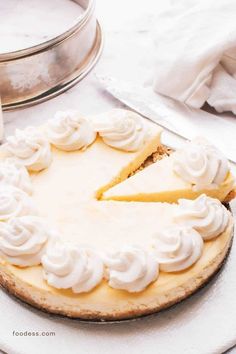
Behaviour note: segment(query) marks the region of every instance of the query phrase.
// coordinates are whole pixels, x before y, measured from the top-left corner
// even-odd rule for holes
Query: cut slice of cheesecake
[[[175,203],[181,198],[194,199],[203,193],[211,197],[224,201],[229,193],[234,189],[234,178],[229,170],[225,170],[225,179],[220,183],[211,183],[211,185],[206,185],[202,184],[200,187],[195,184],[188,181],[188,174],[186,179],[186,173],[188,173],[191,167],[188,166],[188,160],[184,161],[183,168],[186,169],[183,174],[176,172],[175,165],[180,151],[177,151],[159,161],[150,165],[132,176],[121,183],[116,185],[104,193],[102,199],[106,200],[135,201],[158,202],[164,202]],[[209,166],[206,166],[206,173],[211,167],[209,162]],[[191,143],[188,143],[185,149],[189,148]],[[212,163],[215,169],[215,159]],[[222,162],[218,162],[222,165]],[[196,174],[194,178],[196,179]],[[199,178],[199,170],[198,173]]]

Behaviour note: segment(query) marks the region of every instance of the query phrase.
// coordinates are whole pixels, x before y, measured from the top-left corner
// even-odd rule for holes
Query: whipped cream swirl
[[[154,246],[157,259],[160,265],[160,269],[165,272],[174,272],[181,271],[188,268],[196,262],[200,257],[202,253],[203,247],[203,241],[201,235],[195,230],[189,227],[185,226],[174,226],[164,230],[156,235],[154,239]]]
[[[93,121],[95,130],[99,133],[105,143],[110,146],[124,151],[133,152],[139,150],[143,146],[147,139],[149,135],[148,129],[144,119],[140,116],[134,112],[120,109],[114,109],[109,112],[102,114],[98,116],[94,117]]]
[[[1,185],[0,188],[0,221],[5,221],[13,217],[18,216],[29,215],[33,215],[37,214],[35,206],[32,200],[26,193],[19,189],[14,187],[5,185]]]
[[[225,179],[229,171],[228,161],[224,155],[218,150],[203,139],[198,138],[187,144],[185,148],[173,154],[174,161],[173,166],[174,171],[185,180],[185,181],[194,185],[193,189],[196,190],[206,189],[210,189],[218,187]]]
[[[16,217],[11,219],[7,222],[0,222],[0,255],[10,263],[22,267],[31,266],[40,264],[43,251],[49,236],[48,234],[46,225],[44,223],[43,219],[33,216],[23,216],[21,217]]]
[[[7,138],[3,148],[9,156],[14,157],[17,161],[25,166],[28,170],[33,171],[38,171],[42,170],[46,168],[50,165],[51,161],[51,154],[50,145],[41,132],[37,129],[33,127],[29,127],[24,130],[16,130],[14,135]]]
[[[106,255],[104,261],[107,268],[107,276],[109,280],[109,284],[112,288],[125,290],[129,292],[139,292],[145,289],[149,284],[157,279],[159,272],[158,262],[152,253],[146,251],[138,247],[127,246],[116,252]]]
[[[59,149],[67,151],[72,151],[80,149],[84,149],[94,141],[96,137],[96,134],[92,127],[90,123],[87,119],[83,118],[75,111],[60,111],[56,113],[55,118],[49,121],[47,127],[47,134],[49,141]]]
[[[48,245],[45,255],[42,258],[42,263],[44,271],[43,274],[45,280],[52,286],[59,289],[67,289],[71,288],[74,293],[88,292],[98,285],[101,281],[103,277],[103,263],[101,258],[93,251],[89,249],[81,249],[72,245],[63,243],[59,240],[52,240]]]
[[[208,197],[204,194],[193,200],[181,199],[178,201],[179,205],[176,212],[174,217],[177,222],[183,223],[193,228],[200,233],[204,240],[209,240],[218,236],[223,233],[229,224],[230,220],[230,214],[228,210],[223,206],[219,200]]]
[[[13,159],[9,158],[0,163],[0,183],[3,184],[8,184],[23,190],[27,193],[30,194],[32,193],[32,184],[27,169],[22,165],[18,163]]]

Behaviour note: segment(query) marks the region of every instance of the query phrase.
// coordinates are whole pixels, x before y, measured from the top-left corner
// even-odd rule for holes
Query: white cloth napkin
[[[153,85],[155,91],[164,95],[169,96],[196,108],[200,108],[206,101],[219,112],[226,111],[231,111],[236,115],[236,23],[235,19],[236,9],[236,0],[200,0],[196,1],[188,0],[181,0],[173,2],[168,10],[158,14],[156,20],[156,28],[153,33],[155,46],[155,69]]]

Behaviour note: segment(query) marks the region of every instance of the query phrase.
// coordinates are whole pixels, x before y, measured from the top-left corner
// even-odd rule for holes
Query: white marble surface
[[[234,273],[236,254],[236,247],[234,247],[229,260],[224,271],[212,284],[184,303],[153,318],[127,324],[107,326],[97,326],[56,319],[32,310],[19,304],[0,291],[0,305],[6,325],[0,327],[0,348],[7,351],[11,354],[54,353],[60,352],[64,354],[69,352],[78,353],[108,354],[112,351],[113,353],[134,354],[139,353],[152,354],[156,353],[167,354],[181,354],[185,352],[189,354],[207,354],[220,353],[236,343],[236,286]],[[97,67],[78,85],[60,96],[42,104],[26,109],[9,113],[4,113],[4,120],[6,124],[5,134],[11,134],[16,127],[21,127],[42,123],[60,109],[74,108],[80,110],[84,114],[101,112],[112,107],[121,107],[120,103],[104,92],[99,86],[94,75],[94,71],[104,74],[114,75],[120,78],[136,81],[142,81],[150,74],[150,30],[155,23],[155,13],[162,10],[169,2],[164,0],[148,0],[144,1],[128,0],[97,0],[98,4],[97,12],[102,21],[105,31],[105,46],[103,55]],[[19,338],[12,336],[12,329],[19,330],[56,330],[56,338],[31,338],[27,337]]]

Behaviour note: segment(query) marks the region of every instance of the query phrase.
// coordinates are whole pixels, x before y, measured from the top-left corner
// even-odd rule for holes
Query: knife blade
[[[230,121],[226,118],[209,113],[201,109],[193,109],[184,104],[160,95],[156,93],[149,87],[138,86],[132,83],[120,80],[112,77],[96,75],[103,88],[118,100],[138,113],[178,136],[185,139],[190,140],[197,136],[203,136],[220,149],[232,162],[236,163],[236,122]]]

